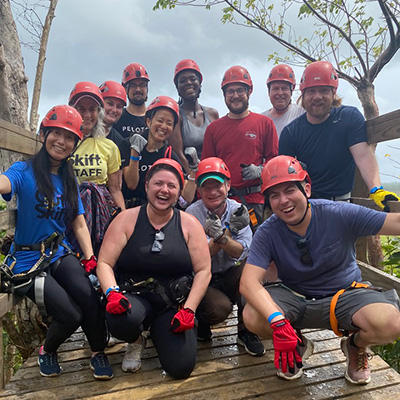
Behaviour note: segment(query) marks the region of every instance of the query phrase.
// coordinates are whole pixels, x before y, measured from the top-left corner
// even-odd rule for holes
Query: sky
[[[241,65],[247,68],[253,80],[254,90],[250,99],[250,109],[255,112],[261,112],[271,107],[267,94],[265,81],[273,63],[268,61],[268,55],[276,51],[283,57],[287,52],[260,30],[221,23],[221,5],[207,10],[202,7],[177,7],[173,10],[151,10],[157,0],[59,0],[49,39],[39,111],[40,120],[52,106],[67,103],[70,91],[78,81],[91,81],[98,85],[107,80],[121,81],[123,68],[132,62],[138,62],[144,65],[150,77],[149,92],[149,102],[158,95],[167,95],[177,99],[177,93],[173,81],[174,68],[178,61],[187,58],[194,59],[200,67],[203,77],[202,92],[199,100],[202,105],[217,108],[221,117],[227,113],[220,86],[224,71],[234,65]],[[383,70],[375,81],[376,100],[381,114],[400,109],[397,95],[400,91],[400,51]],[[400,181],[400,165],[388,159],[387,154],[396,161],[400,155],[400,140],[378,144],[377,153],[382,182]],[[23,47],[22,49],[28,82],[28,91],[32,94],[37,57],[35,52]],[[362,113],[361,105],[354,88],[341,79],[337,93],[343,98],[343,104],[357,106]],[[302,67],[293,67],[298,83],[303,71]],[[297,89],[292,97],[295,101],[300,94]],[[22,38],[26,35],[19,29]]]

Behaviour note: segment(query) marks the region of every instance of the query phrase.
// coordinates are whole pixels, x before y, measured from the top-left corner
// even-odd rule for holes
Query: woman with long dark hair
[[[106,328],[101,306],[98,297],[91,284],[86,272],[96,267],[89,233],[83,216],[84,212],[78,191],[77,183],[69,157],[82,137],[82,118],[74,108],[63,105],[54,107],[47,113],[40,126],[40,138],[44,145],[30,161],[16,162],[0,176],[0,193],[8,202],[15,193],[18,199],[18,213],[14,241],[5,262],[8,268],[3,265],[3,272],[13,285],[17,294],[27,296],[38,305],[40,311],[52,317],[44,345],[40,348],[38,361],[41,375],[48,377],[59,375],[62,371],[57,358],[57,349],[80,325],[88,339],[92,352],[91,366],[95,379],[112,379],[113,372],[104,353],[106,342]],[[71,225],[74,234],[82,250],[84,259],[80,262],[70,251],[69,244],[64,235],[67,224]]]

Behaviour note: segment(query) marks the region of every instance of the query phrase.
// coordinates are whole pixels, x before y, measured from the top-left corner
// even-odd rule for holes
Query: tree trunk
[[[362,261],[367,262],[371,265],[378,268],[382,268],[381,262],[383,261],[383,256],[380,238],[377,236],[373,236],[366,239],[360,239],[357,243],[357,258]],[[357,88],[357,94],[361,102],[364,111],[364,115],[367,120],[379,116],[379,109],[375,100],[375,96],[374,85],[363,78]],[[354,197],[368,197],[369,193],[367,188],[361,177],[361,174],[357,171],[353,193]],[[371,146],[375,152],[376,145],[371,145]]]
[[[9,0],[0,0],[0,118],[28,130],[28,98],[27,83],[28,79],[25,74],[19,38],[11,9]],[[7,381],[12,376],[14,368],[14,361],[16,357],[16,349],[20,350],[24,357],[28,356],[44,337],[44,333],[41,328],[36,331],[35,327],[42,326],[37,315],[37,308],[32,302],[25,300],[16,305],[11,314],[3,318],[4,327],[15,347],[7,346],[7,352],[2,351],[4,363],[4,375]],[[16,159],[16,154],[0,149],[0,160],[2,171],[8,168]],[[11,359],[4,358],[7,354]]]
[[[44,71],[44,66],[46,59],[47,45],[51,26],[53,19],[55,15],[55,9],[59,0],[50,0],[50,3],[43,28],[40,44],[38,60],[35,79],[33,92],[29,124],[32,131],[36,131],[38,125],[39,115],[37,114],[38,110],[40,96],[41,92],[43,71]]]
[[[28,110],[28,98],[27,83],[28,79],[25,74],[20,44],[15,23],[13,17],[9,0],[0,0],[0,36],[1,40],[0,57],[0,117],[18,126],[28,129],[28,123],[27,116]]]

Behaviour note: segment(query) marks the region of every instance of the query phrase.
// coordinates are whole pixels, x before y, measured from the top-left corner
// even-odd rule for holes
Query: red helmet
[[[269,88],[269,84],[276,81],[282,81],[287,82],[290,84],[292,92],[294,89],[296,84],[294,71],[293,70],[289,65],[283,64],[279,64],[272,68],[266,82],[266,83]]]
[[[124,87],[119,83],[115,81],[106,81],[100,85],[99,88],[102,94],[103,100],[106,98],[110,97],[119,99],[123,101],[125,106],[126,106],[127,102],[126,101],[126,92]]]
[[[225,86],[232,83],[241,83],[246,84],[249,88],[251,93],[253,89],[253,85],[251,77],[247,69],[243,67],[239,66],[233,66],[226,71],[223,77],[221,85],[221,89],[224,89]]]
[[[158,165],[167,165],[171,167],[176,171],[177,175],[179,178],[179,182],[181,189],[183,188],[184,184],[184,173],[181,165],[176,161],[172,159],[168,158],[161,158],[154,162],[150,169],[149,168],[148,175],[152,169]]]
[[[305,171],[298,160],[291,156],[280,155],[273,158],[264,166],[261,176],[262,183],[261,188],[261,194],[271,187],[286,182],[300,182],[305,181],[311,184],[311,180],[307,171]]]
[[[337,89],[339,84],[338,79],[338,75],[336,71],[331,63],[327,61],[317,61],[308,65],[305,69],[302,76],[300,84],[300,90],[303,92],[306,88],[318,86],[329,86]]]
[[[81,129],[82,125],[82,118],[78,111],[74,108],[70,106],[66,105],[60,105],[52,108],[46,115],[41,122],[40,129],[44,127],[47,128],[55,127],[56,128],[61,128],[69,131],[76,135],[81,141],[83,134]]]
[[[101,107],[104,107],[104,103],[99,87],[93,83],[84,81],[76,84],[70,93],[69,100],[68,104],[71,106],[75,106],[78,101],[83,97],[89,97],[96,101]]]
[[[144,79],[148,81],[150,81],[149,76],[144,66],[138,63],[132,63],[125,67],[125,68],[123,72],[122,83],[126,88],[126,86],[129,82],[135,79]]]
[[[175,68],[174,76],[174,80],[175,86],[177,83],[177,77],[179,73],[185,70],[193,70],[197,72],[199,74],[200,78],[200,83],[202,83],[203,78],[198,65],[194,60],[189,59],[186,59],[179,61]]]
[[[196,174],[196,183],[200,188],[205,180],[210,179],[215,179],[221,181],[222,183],[226,180],[230,180],[231,176],[230,172],[224,161],[220,158],[216,157],[209,157],[201,160],[198,166],[198,170]]]
[[[176,121],[178,120],[179,116],[179,107],[176,101],[170,97],[166,96],[157,96],[149,105],[146,110],[146,114],[150,111],[157,108],[161,107],[165,107],[169,109],[173,112],[175,120]]]

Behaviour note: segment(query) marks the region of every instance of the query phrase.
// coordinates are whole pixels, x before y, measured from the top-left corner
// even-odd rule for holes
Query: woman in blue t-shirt
[[[40,138],[44,145],[31,160],[15,163],[0,176],[0,193],[8,202],[15,193],[18,199],[16,229],[13,243],[6,261],[8,268],[8,276],[14,285],[17,294],[27,296],[38,305],[39,309],[52,317],[44,345],[40,348],[38,361],[41,375],[47,377],[59,375],[62,371],[57,358],[57,349],[80,325],[88,339],[92,352],[90,367],[94,370],[94,377],[98,379],[112,379],[113,372],[104,353],[106,342],[106,329],[99,299],[86,274],[93,272],[97,262],[94,256],[89,233],[83,216],[84,210],[79,196],[77,183],[70,160],[70,156],[82,136],[82,119],[78,112],[70,106],[63,105],[53,107],[44,118],[40,127]],[[84,259],[80,262],[69,250],[68,242],[63,235],[69,223],[83,251]]]

